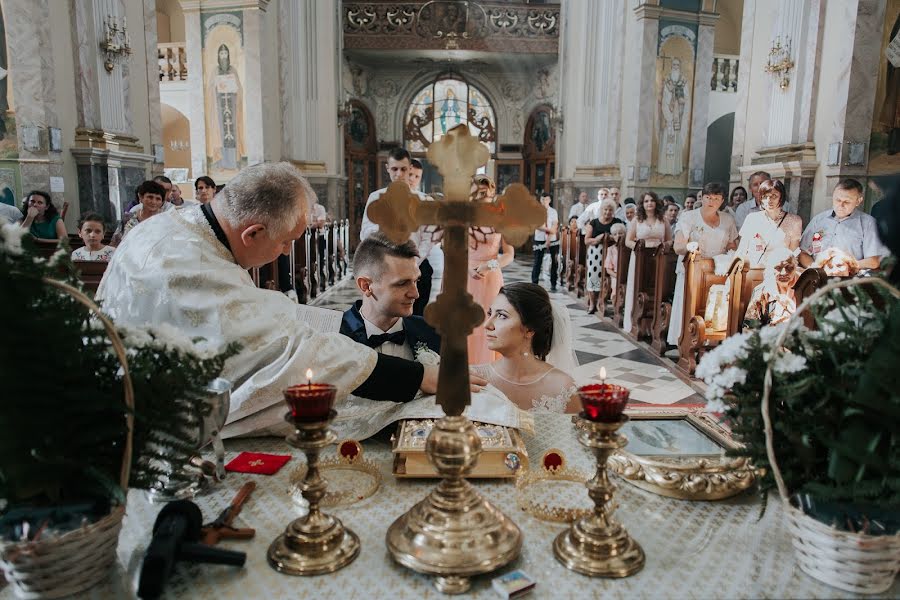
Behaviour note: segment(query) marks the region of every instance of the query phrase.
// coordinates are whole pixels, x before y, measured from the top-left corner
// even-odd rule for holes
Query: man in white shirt
[[[550,206],[552,201],[550,195],[543,195],[540,203],[546,208],[547,216],[544,225],[535,230],[533,250],[534,254],[531,282],[538,285],[545,253],[549,251],[551,261],[550,272],[551,292],[556,292],[557,280],[558,257],[560,245],[558,234],[558,211]]]
[[[617,187],[609,188],[609,197],[615,202],[617,207],[615,211],[614,216],[624,221],[625,217],[625,210],[624,206],[621,201],[620,189]],[[598,210],[598,216],[599,214],[599,208]]]
[[[17,223],[23,220],[24,216],[20,210],[16,207],[0,202],[0,218],[4,218],[11,223]]]
[[[760,205],[761,199],[759,188],[763,181],[771,179],[770,173],[763,171],[757,171],[751,175],[748,181],[749,193],[752,199],[744,202],[735,210],[735,218],[738,231],[742,226],[744,221],[749,214],[763,210]]]
[[[588,193],[585,191],[580,191],[578,198],[578,202],[571,207],[569,211],[568,218],[569,222],[573,217],[580,217],[588,206]]]
[[[416,351],[424,347],[436,353],[440,353],[440,337],[422,317],[413,314],[413,307],[419,296],[416,284],[420,272],[417,264],[418,252],[413,241],[408,241],[399,245],[392,242],[381,232],[376,232],[361,242],[354,256],[353,271],[357,286],[363,296],[362,300],[356,302],[343,315],[340,332],[360,343],[368,346],[382,354],[412,360],[416,358]]]
[[[599,217],[600,208],[604,200],[608,199],[610,190],[607,188],[600,188],[597,193],[597,201],[589,205],[578,218],[578,227],[583,235],[585,232],[586,225],[592,220]]]
[[[422,314],[430,296],[431,288],[431,277],[433,270],[427,262],[427,257],[435,243],[433,239],[434,232],[432,228],[422,227],[409,237],[415,244],[418,250],[417,262],[422,274],[419,280],[418,287],[420,296],[423,300],[416,304],[414,314]],[[390,151],[386,166],[391,182],[400,181],[406,182],[412,191],[418,195],[421,200],[428,200],[427,196],[410,184],[410,174],[413,167],[409,152],[402,148],[398,147]],[[363,215],[359,241],[363,241],[378,230],[378,225],[369,220],[368,207],[386,191],[387,187],[371,192],[367,200]],[[417,178],[421,181],[421,175]]]

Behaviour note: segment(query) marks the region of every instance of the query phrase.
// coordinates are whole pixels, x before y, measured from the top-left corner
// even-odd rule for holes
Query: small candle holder
[[[565,567],[585,575],[615,578],[627,577],[642,570],[646,558],[641,547],[612,516],[616,506],[612,498],[617,487],[608,479],[607,462],[610,455],[627,444],[627,439],[617,432],[629,419],[623,412],[628,399],[628,390],[620,386],[602,383],[578,389],[584,410],[580,415],[579,441],[593,452],[597,460],[597,470],[595,476],[585,484],[595,507],[591,513],[577,520],[556,538],[553,545],[554,555]]]
[[[328,426],[338,414],[332,409],[337,389],[329,384],[309,384],[293,386],[284,392],[285,399],[291,410],[284,417],[296,431],[285,439],[288,443],[306,454],[308,467],[304,479],[296,485],[309,505],[308,513],[290,523],[283,534],[274,540],[267,551],[268,562],[277,571],[292,575],[308,576],[334,572],[349,564],[358,556],[360,549],[359,538],[351,529],[345,528],[339,519],[320,511],[319,505],[326,492],[328,482],[319,475],[319,455],[322,449],[336,442],[337,436]]]

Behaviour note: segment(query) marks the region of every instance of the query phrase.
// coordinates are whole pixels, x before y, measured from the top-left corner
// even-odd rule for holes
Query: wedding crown
[[[355,471],[368,476],[366,481],[360,481],[352,480],[349,487],[342,488],[331,484],[320,502],[320,506],[329,507],[352,504],[361,501],[374,495],[380,487],[382,482],[381,472],[377,464],[363,459],[363,450],[361,445],[355,440],[346,439],[337,443],[337,457],[322,460],[318,463],[320,471],[332,470]],[[306,506],[306,502],[297,486],[304,479],[307,469],[307,464],[298,467],[291,475],[289,493],[296,504]]]
[[[523,471],[516,480],[517,504],[520,509],[543,521],[570,523],[591,513],[594,509],[556,506],[534,500],[529,493],[528,489],[541,481],[566,481],[583,484],[588,480],[587,476],[580,471],[567,467],[564,454],[559,449],[550,449],[543,454],[538,470]]]

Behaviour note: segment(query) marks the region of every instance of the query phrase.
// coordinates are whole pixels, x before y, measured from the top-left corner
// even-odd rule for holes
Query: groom
[[[361,242],[356,250],[353,262],[353,270],[357,286],[364,297],[344,313],[340,332],[358,342],[369,346],[382,354],[414,360],[417,348],[426,347],[436,353],[440,352],[440,337],[422,317],[413,315],[413,307],[419,295],[416,287],[421,273],[416,261],[419,256],[415,243],[410,241],[398,245],[392,242],[381,232],[376,232]]]

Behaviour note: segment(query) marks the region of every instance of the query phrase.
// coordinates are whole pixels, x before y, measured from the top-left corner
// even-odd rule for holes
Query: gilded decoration
[[[619,450],[610,457],[609,464],[612,471],[636,486],[661,495],[686,500],[720,500],[739,494],[753,485],[756,479],[756,470],[745,457],[727,457],[726,452],[739,446],[727,431],[708,414],[698,410],[688,411],[681,409],[655,409],[651,411],[629,411],[631,422],[627,434],[631,443],[628,449]]]
[[[424,3],[342,2],[344,46],[349,49],[387,49],[391,48],[491,50],[502,46],[504,51],[520,51],[536,53],[557,53],[560,27],[560,4],[535,5],[494,2],[458,2],[454,0],[432,0]]]

